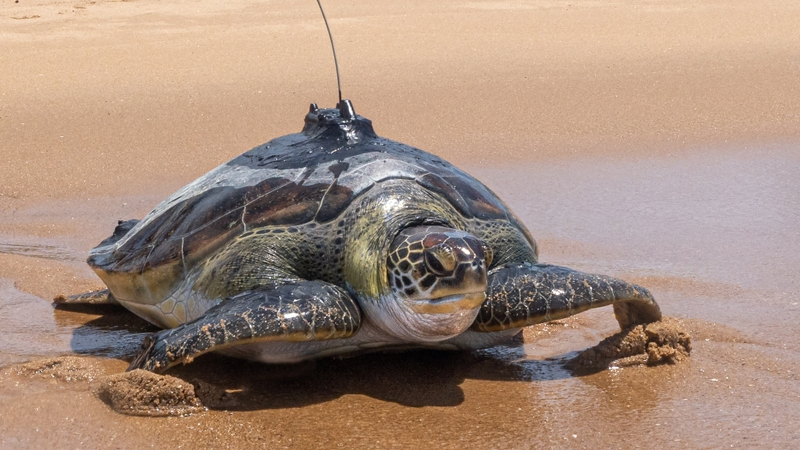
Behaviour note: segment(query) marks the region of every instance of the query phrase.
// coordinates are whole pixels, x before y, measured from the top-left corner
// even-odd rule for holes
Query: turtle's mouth
[[[436,298],[416,300],[410,301],[410,306],[413,311],[420,314],[445,314],[468,310],[476,310],[484,301],[486,296],[483,290],[478,292],[449,295]]]

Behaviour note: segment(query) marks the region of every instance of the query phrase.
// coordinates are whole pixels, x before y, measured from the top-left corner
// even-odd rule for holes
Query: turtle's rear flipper
[[[488,278],[487,297],[472,328],[476,331],[490,332],[522,327],[567,317],[590,309],[613,304],[616,318],[623,329],[635,324],[654,322],[661,319],[660,309],[647,289],[612,277],[582,273],[565,267],[543,264],[523,264],[503,267],[492,272]]]
[[[79,304],[98,305],[106,305],[108,304],[119,305],[118,302],[108,289],[103,289],[69,296],[59,295],[53,298],[53,303],[59,305],[75,305]]]
[[[361,320],[360,310],[355,301],[343,288],[320,281],[303,281],[284,284],[276,288],[247,291],[226,299],[220,304],[212,308],[195,321],[148,336],[127,370],[142,369],[161,373],[177,363],[190,361],[201,354],[235,345],[269,341],[311,341],[351,337],[358,330]]]

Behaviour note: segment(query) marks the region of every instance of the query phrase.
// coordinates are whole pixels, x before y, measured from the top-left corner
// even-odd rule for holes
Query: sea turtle
[[[423,347],[446,349],[486,348],[510,339],[525,326],[561,318],[610,303],[621,326],[660,320],[660,310],[648,290],[621,280],[539,263],[537,245],[523,224],[497,196],[474,178],[432,154],[376,135],[369,120],[355,114],[351,101],[343,100],[330,110],[312,104],[301,133],[280,137],[240,155],[180,189],[141,220],[120,222],[113,234],[90,252],[88,262],[109,289],[73,298],[71,302],[114,301],[164,330],[147,337],[130,367],[160,372],[210,351],[272,363],[281,363],[388,348]]]

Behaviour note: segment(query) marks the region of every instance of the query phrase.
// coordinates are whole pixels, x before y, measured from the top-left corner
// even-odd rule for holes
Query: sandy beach
[[[181,379],[221,389],[218,402],[188,417],[136,417],[117,414],[94,394],[101,377],[122,372],[151,325],[119,309],[54,309],[51,298],[99,288],[102,284],[85,263],[87,252],[110,234],[119,219],[141,218],[169,194],[218,165],[272,138],[300,131],[309,102],[330,108],[338,101],[333,60],[324,25],[314,1],[0,1],[0,449],[281,448],[360,447],[371,448],[792,448],[800,446],[800,57],[800,3],[793,0],[492,1],[420,1],[325,3],[340,61],[343,94],[381,135],[437,154],[477,177],[504,199],[538,240],[543,261],[624,278],[650,288],[666,315],[680,319],[693,338],[692,358],[677,365],[617,368],[581,376],[563,369],[563,362],[618,330],[610,307],[526,330],[522,339],[490,350],[462,354],[424,351],[321,361],[293,366],[267,366],[209,354],[169,373]],[[75,376],[63,377],[19,364],[77,355]]]

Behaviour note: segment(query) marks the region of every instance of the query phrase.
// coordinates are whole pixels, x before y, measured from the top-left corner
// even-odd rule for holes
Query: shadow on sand
[[[374,353],[345,358],[329,358],[295,364],[279,365],[262,364],[215,354],[203,355],[190,364],[172,368],[168,374],[194,384],[199,398],[211,409],[248,410],[291,408],[327,402],[345,395],[358,394],[411,407],[460,405],[465,399],[461,384],[467,379],[528,382],[556,380],[573,376],[563,365],[569,354],[546,360],[528,359],[524,352],[522,338],[519,336],[510,342],[487,350],[457,352],[429,350],[410,350],[393,353]],[[58,305],[55,314],[58,321],[59,311],[82,311],[105,314],[75,328],[71,344],[77,354],[110,357],[130,360],[146,335],[158,329],[119,307],[82,307]]]

